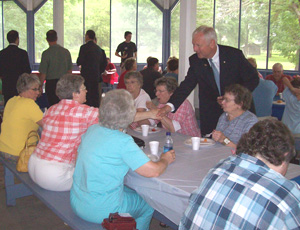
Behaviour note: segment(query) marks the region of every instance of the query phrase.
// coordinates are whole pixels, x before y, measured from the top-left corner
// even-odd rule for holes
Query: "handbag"
[[[39,140],[39,136],[37,132],[38,131],[30,131],[27,137],[25,144],[25,146],[21,151],[19,155],[19,158],[16,167],[17,171],[22,172],[28,172],[28,162],[31,155],[35,149]],[[29,143],[30,138],[32,138],[35,137],[37,138],[37,142],[31,143]]]
[[[109,214],[109,218],[105,218],[102,223],[102,225],[105,229],[110,230],[136,230],[136,222],[134,218],[132,218],[130,214],[126,213],[121,213],[123,214],[116,212],[118,213],[111,213]]]

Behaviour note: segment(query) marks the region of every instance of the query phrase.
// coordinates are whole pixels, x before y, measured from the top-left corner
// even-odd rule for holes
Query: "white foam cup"
[[[151,141],[150,143],[149,141],[150,150],[152,155],[158,155],[159,142],[157,141]]]
[[[144,136],[148,136],[149,129],[149,125],[141,125],[142,131],[142,135]]]
[[[195,150],[199,150],[200,144],[200,137],[193,137],[191,138],[192,142],[192,149]]]

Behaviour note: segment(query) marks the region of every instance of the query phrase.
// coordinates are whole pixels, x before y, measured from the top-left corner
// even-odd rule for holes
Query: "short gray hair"
[[[41,83],[37,75],[33,74],[23,73],[23,74],[19,76],[16,87],[19,94],[24,92],[30,89],[32,86],[37,84],[39,87],[41,84]]]
[[[176,89],[178,86],[178,84],[175,78],[171,77],[162,77],[155,80],[155,87],[156,87],[160,85],[164,85],[169,93],[173,93]]]
[[[124,77],[124,80],[129,80],[127,79],[133,78],[137,80],[141,87],[143,86],[143,77],[141,73],[136,71],[131,71],[133,72],[127,72]]]
[[[136,112],[136,109],[134,105],[134,101],[132,96],[127,90],[121,89],[109,91],[101,101],[101,104],[99,108],[99,124],[104,127],[115,130],[119,129],[123,129],[127,128],[129,124],[133,123]]]
[[[84,78],[82,77],[83,76],[70,74],[66,74],[62,77],[61,77],[57,83],[56,88],[56,94],[59,98],[60,100],[65,99],[73,99],[73,93],[80,93],[80,88],[83,83],[84,85]]]
[[[215,29],[213,27],[209,27],[205,25],[202,25],[200,26],[194,30],[193,34],[192,35],[194,38],[194,35],[199,33],[203,33],[206,39],[206,40],[208,43],[212,40],[214,40],[217,45],[217,35]]]

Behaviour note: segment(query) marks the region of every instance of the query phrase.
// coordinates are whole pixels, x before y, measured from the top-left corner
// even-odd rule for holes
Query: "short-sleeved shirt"
[[[254,157],[244,154],[239,154],[220,161],[215,167],[211,169],[203,180],[199,188],[192,192],[189,201],[189,205],[182,218],[179,226],[179,230],[220,229],[236,230],[243,229],[281,229],[279,230],[288,229],[300,229],[300,186],[294,182],[287,179],[279,173],[269,168],[265,163]]]
[[[19,96],[13,96],[7,103],[4,110],[3,121],[1,125],[0,144],[0,151],[16,156],[19,156],[20,151],[24,148],[27,137],[30,131],[37,130],[39,126],[36,122],[42,120],[43,114],[38,105],[32,99]],[[36,140],[30,140],[30,143],[32,143]]]
[[[127,54],[127,57],[123,59],[122,57],[121,62],[122,63],[127,59],[134,56],[132,55],[136,52],[137,52],[136,44],[132,42],[127,43],[127,42],[123,41],[125,42],[120,43],[117,48],[116,52],[118,53],[121,52],[121,56],[123,56]]]
[[[282,121],[290,130],[293,134],[300,134],[300,101],[298,101],[296,96],[292,94],[290,90],[287,87],[283,92],[283,97],[286,102],[286,104],[283,115],[282,120]]]
[[[77,149],[81,141],[81,135],[86,132],[88,127],[98,122],[98,108],[91,107],[73,100],[62,99],[59,103],[52,106],[47,111],[43,119],[43,129],[42,136],[33,154],[42,159],[52,161],[61,162],[69,164],[75,164]]]
[[[235,144],[237,144],[242,135],[242,134],[247,133],[254,124],[257,123],[258,119],[257,118],[254,114],[247,110],[241,115],[230,121],[228,117],[227,113],[224,112],[220,117],[216,128],[217,131],[220,131]]]
[[[39,69],[40,74],[41,73],[46,74],[46,80],[60,79],[60,78],[70,70],[72,70],[72,61],[70,52],[66,49],[57,44],[56,45],[52,45],[46,50],[42,53],[42,57]]]
[[[100,222],[107,217],[110,212],[114,212],[122,203],[123,192],[124,188],[124,178],[129,169],[136,170],[150,160],[135,143],[132,137],[118,130],[108,129],[97,124],[90,127],[82,137],[82,141],[78,149],[78,155],[73,178],[73,184],[70,195],[71,205],[76,214],[86,220],[93,222]]]
[[[134,100],[134,104],[136,109],[143,108],[143,109],[147,109],[146,103],[147,101],[151,101],[150,96],[142,89],[141,89],[139,94],[137,98],[135,99]]]
[[[267,75],[266,78],[266,80],[270,80],[274,82],[278,88],[277,93],[282,93],[285,87],[283,82],[283,78],[287,78],[291,81],[293,78],[291,76],[287,75],[283,75],[279,81],[275,81],[275,79],[273,74],[269,75]]]

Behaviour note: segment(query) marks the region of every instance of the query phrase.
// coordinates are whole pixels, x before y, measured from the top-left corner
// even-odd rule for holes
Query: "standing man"
[[[68,50],[57,44],[57,32],[54,30],[49,30],[46,34],[46,39],[50,47],[42,53],[42,57],[39,69],[41,85],[43,85],[46,78],[45,89],[49,105],[49,107],[59,102],[59,98],[56,95],[56,85],[58,81],[64,74],[68,73],[72,73],[72,61],[70,52]]]
[[[80,47],[79,55],[77,59],[77,65],[80,66],[81,64],[81,74],[85,80],[85,85],[87,90],[86,103],[87,105],[95,107],[99,107],[100,101],[99,93],[99,89],[98,85],[102,74],[105,70],[107,63],[105,51],[98,46],[94,41],[96,36],[94,30],[88,30],[85,36],[85,40],[86,44],[85,44]]]
[[[155,89],[154,83],[156,79],[162,77],[162,74],[158,72],[159,66],[159,62],[157,58],[152,57],[148,57],[147,60],[147,68],[146,68],[139,72],[143,75],[143,87],[142,87],[145,91],[150,97],[152,99],[154,99],[156,96],[154,91]]]
[[[193,33],[193,37],[192,41],[194,50],[196,53],[189,58],[190,67],[184,81],[180,85],[176,90],[165,107],[161,109],[160,114],[163,115],[169,112],[175,112],[176,110],[183,102],[197,85],[199,86],[199,103],[201,131],[202,135],[209,134],[215,129],[219,118],[223,111],[220,105],[223,98],[225,87],[232,84],[240,84],[251,91],[255,89],[259,82],[257,71],[255,69],[244,56],[241,50],[226,46],[218,45],[216,32],[213,28],[205,26],[199,26]]]
[[[127,58],[133,57],[136,58],[137,56],[137,48],[135,43],[131,42],[132,34],[130,31],[126,31],[124,35],[125,41],[118,45],[115,55],[121,58],[121,63],[120,65],[121,69],[121,73],[125,72],[124,63]]]
[[[21,74],[26,73],[30,74],[31,72],[28,55],[26,51],[22,49],[18,48],[19,42],[19,35],[17,31],[12,30],[7,33],[7,39],[9,43],[9,46],[1,51],[0,52],[0,78],[2,78],[2,91],[4,98],[4,106],[8,100],[14,96],[19,95],[16,88],[16,84],[18,79]]]

